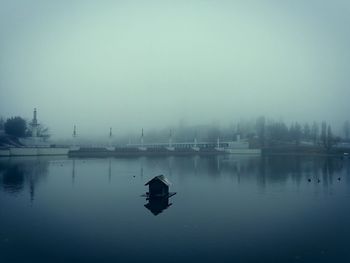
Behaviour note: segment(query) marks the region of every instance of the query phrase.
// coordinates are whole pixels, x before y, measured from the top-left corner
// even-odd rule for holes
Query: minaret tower
[[[174,151],[176,149],[173,147],[172,140],[172,131],[170,128],[169,137],[169,141],[167,149],[170,151]]]
[[[77,136],[76,127],[76,125],[74,125],[73,132],[72,137],[73,135],[74,140]]]
[[[110,151],[114,151],[115,149],[115,147],[112,147],[112,136],[113,138],[112,131],[112,127],[110,127],[109,132],[109,138],[108,147],[106,149]]]
[[[220,139],[221,138],[217,137],[217,144],[215,148],[215,150],[219,151],[223,151],[224,150],[221,146],[220,148]]]
[[[37,136],[38,138],[38,125],[37,116],[37,112],[36,108],[34,108],[33,117],[32,124],[31,122],[32,132],[32,137],[36,138]]]
[[[79,150],[79,147],[77,145],[77,141],[76,136],[77,138],[77,132],[76,125],[74,125],[73,132],[72,137],[73,135],[73,144],[71,148],[71,150]]]
[[[197,145],[197,132],[195,133],[194,142],[192,148],[194,151],[199,151],[200,149]]]
[[[143,147],[144,143],[144,131],[142,127],[141,135],[141,139],[140,137],[141,143],[141,147]]]
[[[141,147],[140,145],[139,150],[144,151],[148,149],[145,147],[144,146],[144,131],[142,127],[140,142],[141,142]]]

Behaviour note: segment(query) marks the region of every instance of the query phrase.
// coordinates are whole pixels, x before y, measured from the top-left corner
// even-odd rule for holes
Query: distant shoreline
[[[116,148],[112,150],[104,147],[96,148],[85,148],[81,147],[77,149],[73,150],[68,147],[17,147],[0,148],[0,157],[25,156],[62,155],[70,157],[93,157],[131,157],[154,156],[164,157],[173,156],[197,156],[232,155],[256,155],[260,156],[283,155],[334,156],[350,156],[350,148],[341,148],[335,147],[327,151],[326,149],[320,146],[313,147],[311,146],[281,146],[267,147],[260,149],[228,149],[202,148],[195,150],[191,148],[174,148],[173,150],[169,150],[166,148],[147,148],[143,149],[124,147]]]

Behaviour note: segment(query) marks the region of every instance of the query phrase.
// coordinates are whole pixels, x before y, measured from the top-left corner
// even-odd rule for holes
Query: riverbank
[[[350,154],[350,148],[336,147],[334,147],[329,150],[325,149],[324,147],[316,146],[311,147],[309,146],[284,146],[278,147],[280,146],[276,146],[272,147],[266,147],[262,149],[262,154],[265,155],[291,155],[289,154],[298,155],[335,155],[339,156],[348,155]]]
[[[7,148],[0,148],[0,157],[24,156],[46,156],[63,155],[67,156],[69,152],[69,148],[65,147],[11,147]]]
[[[256,154],[260,155],[261,151],[258,149],[234,149],[234,152],[230,151],[233,149],[228,150],[226,149],[204,148],[193,149],[189,148],[175,148],[171,150],[164,148],[149,148],[145,149],[133,148],[126,147],[128,148],[117,148],[111,151],[104,148],[80,148],[79,150],[69,151],[69,157],[123,157],[146,156],[180,156],[203,155],[213,155],[238,154]]]

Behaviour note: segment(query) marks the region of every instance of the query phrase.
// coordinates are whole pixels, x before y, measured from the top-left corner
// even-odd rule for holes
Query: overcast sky
[[[7,117],[15,115],[31,118],[33,108],[37,106],[39,121],[49,126],[54,136],[71,136],[73,124],[77,124],[80,134],[107,134],[110,126],[120,133],[141,128],[160,127],[178,123],[183,118],[188,123],[209,123],[213,121],[225,122],[262,115],[287,120],[325,120],[333,122],[349,119],[350,107],[350,2],[345,0],[321,1],[317,0],[263,1],[189,1],[36,1],[0,0],[0,115]]]

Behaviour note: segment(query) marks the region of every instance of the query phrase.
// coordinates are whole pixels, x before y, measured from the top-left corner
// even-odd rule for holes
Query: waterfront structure
[[[194,142],[191,148],[193,148],[191,149],[198,152],[200,149],[197,144],[197,139],[195,136],[194,141]]]
[[[144,132],[143,128],[142,128],[140,140],[141,145],[137,148],[142,151],[146,151],[147,149],[144,145]]]
[[[112,127],[110,127],[109,134],[109,139],[108,146],[105,148],[109,151],[114,151],[115,149],[116,148],[112,146],[112,136],[113,138],[112,131]]]
[[[169,187],[171,183],[168,180],[164,175],[158,175],[146,183],[145,186],[149,185],[149,189],[148,196],[151,197],[161,197],[168,196],[169,194]]]
[[[77,144],[77,132],[76,125],[74,125],[73,130],[72,136],[73,138],[73,143],[71,147],[70,148],[71,151],[76,151],[80,149],[80,148]]]
[[[35,107],[33,113],[33,118],[31,123],[30,124],[32,130],[32,134],[31,134],[33,138],[39,137],[38,136],[38,127],[39,125],[37,119],[37,110]]]
[[[32,120],[29,124],[31,132],[30,137],[22,138],[19,139],[19,140],[23,145],[32,146],[39,146],[40,144],[42,147],[44,142],[41,140],[39,140],[39,130],[38,132],[39,127],[39,123],[37,117],[37,110],[35,107],[33,111],[33,116]]]
[[[169,198],[177,193],[170,193],[169,191],[169,187],[171,184],[167,178],[163,175],[158,175],[146,183],[145,186],[149,185],[149,191],[146,195],[148,202],[148,203],[144,205],[147,209],[148,209],[155,215],[157,215],[167,208],[172,204],[170,203],[169,205]]]
[[[169,143],[168,147],[165,148],[170,151],[174,151],[175,149],[172,144],[172,132],[170,129],[169,138]]]
[[[219,136],[217,139],[217,143],[215,149],[217,151],[224,151],[224,149],[222,146],[221,148]]]
[[[25,156],[58,155],[68,155],[69,148],[63,146],[59,147],[55,145],[51,145],[44,141],[38,139],[40,138],[39,129],[40,125],[37,118],[37,110],[35,107],[33,113],[33,118],[29,125],[30,125],[31,129],[31,137],[25,138],[21,138],[18,140],[22,143],[19,145],[13,146],[1,149],[0,150],[0,156]]]

